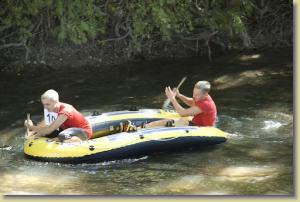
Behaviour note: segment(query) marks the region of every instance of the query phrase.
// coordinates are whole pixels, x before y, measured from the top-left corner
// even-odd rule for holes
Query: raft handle
[[[138,111],[138,107],[134,106],[130,106],[129,109],[129,111]]]
[[[103,114],[98,111],[93,111],[92,114],[92,116],[97,116]]]

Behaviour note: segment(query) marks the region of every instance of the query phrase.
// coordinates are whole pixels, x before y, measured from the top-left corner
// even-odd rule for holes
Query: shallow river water
[[[294,195],[293,144],[293,73],[291,53],[273,52],[271,53],[238,53],[226,55],[209,64],[197,58],[133,63],[101,70],[93,67],[80,71],[70,69],[67,74],[57,70],[37,72],[28,72],[17,75],[0,73],[1,90],[0,113],[0,194],[42,194],[133,195],[275,195]],[[160,108],[165,98],[163,89],[167,85],[175,86],[185,74],[188,78],[181,88],[181,93],[191,96],[193,84],[199,80],[208,80],[212,82],[212,96],[217,104],[218,112],[218,120],[217,127],[231,134],[227,142],[216,146],[182,152],[151,155],[136,159],[129,159],[91,164],[70,165],[40,162],[24,159],[23,152],[24,131],[22,124],[27,112],[31,112],[33,120],[38,121],[42,116],[42,107],[39,101],[40,94],[51,87],[59,91],[62,101],[72,104],[87,116],[95,110],[102,112],[108,111],[125,110],[132,106],[143,108]]]

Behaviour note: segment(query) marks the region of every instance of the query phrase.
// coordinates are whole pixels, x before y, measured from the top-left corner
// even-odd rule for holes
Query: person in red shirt
[[[217,113],[217,109],[215,104],[213,100],[209,94],[211,87],[210,83],[207,81],[198,81],[195,85],[193,91],[193,97],[191,98],[183,95],[176,89],[172,90],[170,87],[166,87],[165,90],[166,95],[170,100],[175,109],[181,117],[193,116],[192,122],[185,119],[180,119],[176,121],[170,120],[162,120],[149,123],[142,127],[148,128],[166,126],[188,126],[186,125],[193,126],[214,126],[216,121]],[[176,97],[185,103],[190,108],[184,108],[180,105],[176,99]]]
[[[50,115],[57,118],[49,119],[51,121],[49,125],[42,124],[35,126],[31,120],[26,120],[24,124],[26,127],[28,129],[35,133],[35,136],[48,136],[52,134],[57,134],[58,140],[66,142],[80,142],[83,140],[91,139],[92,135],[92,128],[90,124],[86,118],[71,105],[59,101],[59,97],[57,92],[51,89],[47,91],[41,96],[41,100],[45,110]],[[61,131],[59,133],[56,131]]]

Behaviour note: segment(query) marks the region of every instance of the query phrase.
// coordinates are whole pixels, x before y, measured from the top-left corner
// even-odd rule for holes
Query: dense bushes
[[[137,55],[148,56],[159,54],[163,50],[175,56],[184,50],[193,51],[197,54],[206,53],[211,57],[211,43],[223,49],[234,48],[265,47],[292,46],[292,33],[293,28],[292,15],[293,9],[292,0],[226,0],[222,1],[212,0],[1,0],[0,5],[0,49],[2,58],[9,58],[20,55],[26,60],[38,53],[44,61],[47,56],[49,45],[64,48],[69,46],[76,47],[91,47],[97,50],[109,50],[120,56],[130,58]]]

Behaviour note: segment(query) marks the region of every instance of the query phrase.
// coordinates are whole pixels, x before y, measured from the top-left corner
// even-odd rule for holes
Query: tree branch
[[[7,48],[14,47],[24,46],[25,42],[24,40],[19,43],[11,43],[5,44],[0,46],[0,50],[3,49]]]
[[[120,37],[108,39],[99,41],[96,42],[98,43],[103,43],[111,41],[118,41],[124,39],[128,37],[131,31],[129,30],[126,34]]]
[[[186,40],[192,40],[190,41],[199,40],[203,40],[203,39],[207,40],[207,39],[212,37],[214,35],[218,33],[218,31],[215,31],[211,33],[201,33],[194,37],[181,37],[181,39]]]

